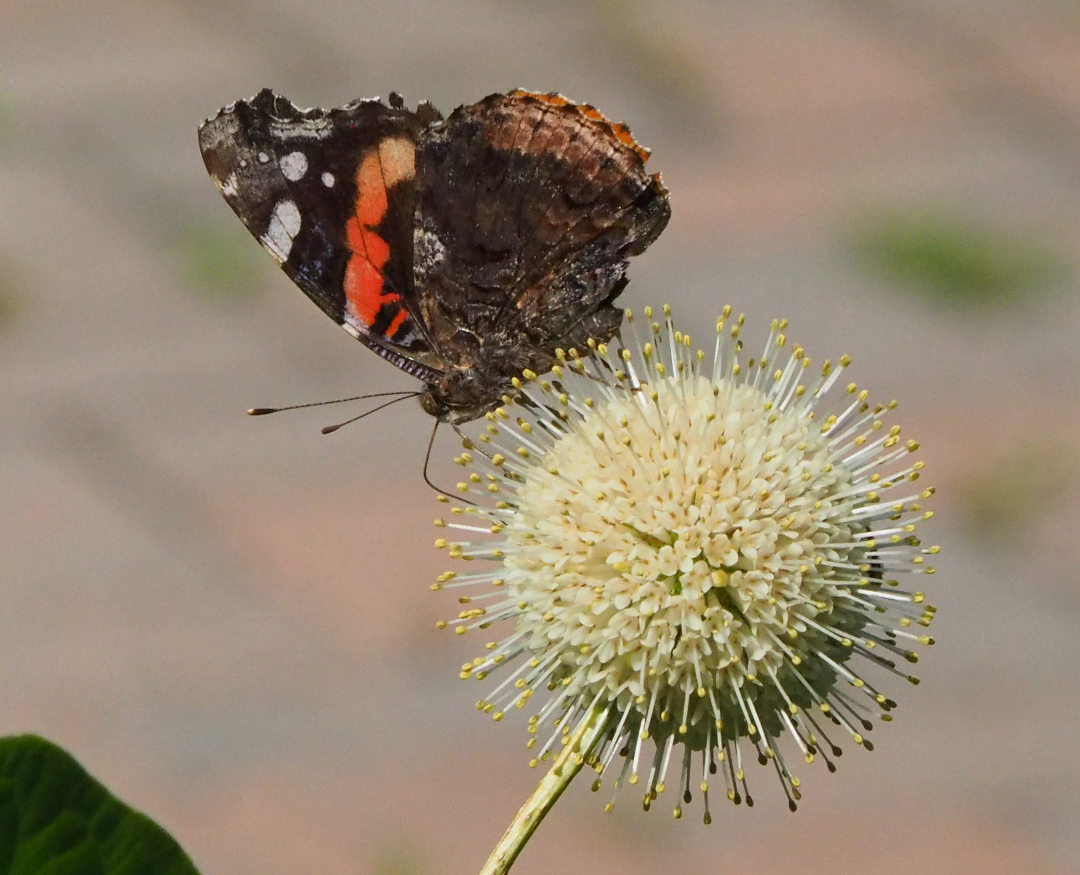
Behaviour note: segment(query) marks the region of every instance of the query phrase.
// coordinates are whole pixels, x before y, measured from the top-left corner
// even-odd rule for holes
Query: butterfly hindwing
[[[517,91],[493,96],[461,108],[420,136],[417,151],[418,228],[431,239],[425,246],[443,257],[417,265],[418,297],[435,296],[450,322],[487,333],[501,329],[507,334],[519,333],[550,354],[585,320],[612,301],[625,284],[626,259],[644,250],[662,231],[670,215],[667,193],[658,177],[644,173],[647,152],[635,143],[625,126],[612,124],[593,108],[553,95]],[[612,336],[619,320],[604,318],[589,322]]]
[[[412,255],[415,194],[415,144],[418,135],[438,114],[423,104],[416,113],[375,100],[358,101],[336,110],[301,110],[267,89],[248,101],[237,101],[200,127],[200,145],[206,167],[230,206],[293,280],[326,313],[369,347],[409,372],[430,382],[437,378],[443,367],[413,309]]]

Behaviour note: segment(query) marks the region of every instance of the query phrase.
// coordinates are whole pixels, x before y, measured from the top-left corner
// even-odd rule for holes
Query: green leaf
[[[91,776],[66,751],[35,735],[0,737],[0,875],[198,875],[197,870],[175,840],[149,818],[123,804]]]

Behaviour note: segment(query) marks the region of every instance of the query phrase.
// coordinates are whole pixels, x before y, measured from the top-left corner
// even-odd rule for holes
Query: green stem
[[[513,863],[544,817],[582,767],[586,758],[606,725],[607,708],[598,705],[576,729],[544,778],[523,805],[491,854],[480,875],[506,875]]]

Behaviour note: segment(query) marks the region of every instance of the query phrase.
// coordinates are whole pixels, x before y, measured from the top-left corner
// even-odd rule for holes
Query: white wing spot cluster
[[[423,276],[432,273],[445,261],[447,253],[446,248],[434,230],[428,223],[414,229],[414,263],[419,276]]]
[[[289,256],[294,238],[299,232],[301,225],[301,218],[299,210],[294,202],[286,199],[278,202],[274,208],[266,234],[262,238],[263,245],[275,256],[279,262],[284,262]]]
[[[333,174],[329,172],[324,172],[321,176],[321,180],[324,185],[328,188],[332,188],[335,183],[335,178]]]
[[[215,179],[220,191],[225,197],[230,198],[235,197],[238,193],[238,180],[235,172],[231,172],[224,182]]]
[[[281,158],[279,162],[280,169],[288,181],[296,182],[303,178],[308,169],[308,162],[306,156],[301,152],[295,151],[289,153]]]

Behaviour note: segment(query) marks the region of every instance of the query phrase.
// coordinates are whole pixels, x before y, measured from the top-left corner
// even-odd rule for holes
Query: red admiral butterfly
[[[322,310],[369,348],[427,384],[420,398],[424,409],[441,421],[466,422],[498,405],[512,378],[527,368],[543,374],[555,363],[555,350],[612,338],[623,317],[613,303],[626,284],[627,257],[641,253],[659,236],[670,216],[668,193],[658,176],[644,173],[648,151],[637,144],[625,126],[611,123],[592,106],[574,103],[561,96],[516,90],[458,108],[446,119],[428,102],[408,111],[399,95],[353,102],[341,108],[301,110],[267,88],[250,100],[229,105],[199,128],[200,148],[209,174],[234,211],[295,282]]]

